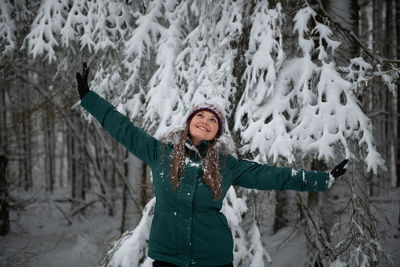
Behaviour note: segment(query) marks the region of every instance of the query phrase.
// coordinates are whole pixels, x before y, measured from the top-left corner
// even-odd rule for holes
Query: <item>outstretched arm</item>
[[[316,171],[296,170],[285,167],[276,167],[245,160],[240,160],[230,157],[228,160],[229,167],[233,180],[233,184],[248,188],[252,188],[262,190],[275,190],[280,191],[285,190],[308,191],[325,191],[331,186],[330,177],[334,175],[328,172],[322,171]],[[334,172],[335,175],[338,173]]]
[[[126,147],[130,152],[152,167],[152,164],[158,160],[159,156],[159,152],[162,145],[160,141],[149,135],[139,128],[134,125],[129,118],[120,113],[108,102],[94,92],[90,90],[87,84],[88,68],[84,62],[83,69],[83,75],[77,72],[78,91],[81,98],[81,106],[83,107],[100,122],[103,127],[120,143]]]

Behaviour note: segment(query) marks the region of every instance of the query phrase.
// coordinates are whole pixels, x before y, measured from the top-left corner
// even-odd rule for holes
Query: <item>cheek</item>
[[[191,127],[192,127],[197,123],[198,119],[195,117],[193,117],[190,122],[189,125]]]
[[[216,133],[217,133],[219,128],[218,129],[218,125],[214,125],[213,128],[213,132]]]
[[[194,120],[192,120],[189,125],[189,135],[195,127],[195,125],[194,127],[195,123]]]

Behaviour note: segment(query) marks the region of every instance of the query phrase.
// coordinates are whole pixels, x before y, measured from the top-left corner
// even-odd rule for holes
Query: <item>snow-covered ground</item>
[[[12,224],[11,227],[11,234],[0,239],[0,266],[55,267],[65,267],[69,266],[80,267],[95,266],[100,260],[109,241],[119,237],[119,227],[120,221],[119,217],[110,217],[103,213],[103,208],[95,209],[93,205],[91,209],[86,210],[86,215],[75,216],[70,218],[72,223],[70,224],[58,208],[68,211],[69,203],[55,204],[44,197],[40,197],[36,203],[27,206],[24,211],[19,214],[14,212],[11,215]]]
[[[73,217],[71,226],[53,202],[42,196],[37,202],[26,207],[24,211],[19,214],[14,212],[12,216],[12,233],[0,239],[0,266],[55,267],[82,267],[95,266],[100,261],[109,241],[119,236],[120,216],[110,217],[96,209],[87,210],[85,216]],[[287,239],[291,234],[290,229],[284,229],[272,236],[264,236],[265,248],[271,256],[273,262],[271,266],[277,267],[292,266],[299,266],[299,263],[303,262],[306,251],[305,239],[298,233]],[[395,266],[400,266],[400,225],[398,224],[399,208],[397,201],[374,200],[375,204],[379,204],[392,224],[387,230],[386,238],[383,243],[387,251],[392,254]],[[67,209],[69,204],[58,204],[60,208]]]

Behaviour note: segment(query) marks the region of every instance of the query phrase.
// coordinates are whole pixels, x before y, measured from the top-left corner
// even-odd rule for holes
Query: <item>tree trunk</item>
[[[382,0],[373,1],[372,8],[373,6],[372,15],[373,13],[372,26],[373,39],[372,47],[374,52],[381,56],[383,50],[385,33],[384,29],[385,25],[383,21],[383,12],[381,11],[385,9],[385,2]],[[384,112],[382,112],[377,116],[375,117],[373,122],[376,129],[376,140],[378,148],[382,151],[387,151],[387,140],[388,135],[387,126],[387,117]],[[382,90],[384,85],[379,81],[374,81],[371,88],[378,88],[378,90],[372,90],[373,98],[375,102],[373,110],[375,111],[387,111],[387,104],[386,106],[387,99],[387,95],[386,90]],[[386,188],[386,179],[380,179],[375,182],[379,185],[375,187],[374,195],[381,195],[382,188]],[[387,153],[382,155],[387,163],[388,161],[388,157]],[[377,71],[377,64],[373,64],[374,71]]]
[[[101,149],[102,150],[102,154],[101,161],[103,162],[102,166],[104,173],[104,177],[106,181],[110,188],[109,195],[108,211],[108,215],[112,218],[115,214],[114,210],[115,194],[116,187],[115,180],[115,168],[111,163],[110,165],[110,160],[108,160],[109,155],[108,155],[106,150],[103,146]],[[116,150],[114,148],[115,144],[114,141],[110,141],[112,142],[110,148],[111,149],[111,153]]]
[[[148,188],[147,179],[147,166],[143,161],[142,163],[142,167],[141,184],[141,206],[144,208],[148,201],[147,194],[147,186]]]
[[[60,152],[60,159],[58,167],[58,174],[56,175],[58,179],[59,183],[59,185],[61,188],[65,187],[64,172],[66,160],[68,163],[68,152],[65,151],[68,151],[68,128],[67,128],[65,123],[62,123],[62,128],[61,132],[62,138]]]
[[[246,68],[246,62],[245,55],[248,48],[249,41],[251,29],[251,18],[254,11],[255,5],[255,1],[246,1],[242,12],[244,21],[242,24],[242,34],[235,41],[231,41],[230,46],[237,51],[233,63],[234,64],[232,72],[233,75],[236,79],[236,90],[235,97],[232,98],[231,103],[233,109],[231,115],[227,120],[229,127],[229,129],[233,129],[235,122],[234,114],[236,113],[236,109],[238,106],[239,101],[245,89],[246,85],[242,78],[245,72]],[[238,133],[233,132],[232,135],[233,140],[238,143],[240,142],[240,137]]]
[[[24,155],[22,159],[23,167],[24,188],[26,192],[27,191],[32,188],[33,184],[32,177],[32,149],[31,151],[32,143],[32,139],[31,134],[32,130],[31,111],[27,110],[29,111],[23,112],[22,131],[22,137],[21,139],[23,155]],[[22,94],[23,103],[31,103],[31,95],[30,90],[26,90],[28,91]],[[23,88],[24,88],[26,83],[23,83]]]
[[[67,163],[67,181],[72,184],[72,142],[73,136],[72,129],[69,127],[67,127],[66,132],[66,139],[67,145],[66,143],[67,149],[67,153],[66,151],[67,157],[66,159]]]
[[[356,33],[357,36],[360,36],[360,17],[359,13],[360,11],[360,7],[358,1],[359,0],[351,0],[350,7],[351,26],[354,33]],[[351,46],[351,54],[355,56],[355,57],[360,55],[360,48],[358,44],[352,43]]]
[[[127,209],[127,205],[128,191],[128,187],[126,183],[123,183],[123,190],[122,209],[121,223],[120,232],[121,234],[125,232],[126,231],[126,227]],[[124,173],[125,177],[128,177],[129,175],[128,156],[128,150],[126,149],[124,155],[125,153],[124,168]]]
[[[2,83],[0,90],[0,128],[5,130],[0,131],[0,153],[6,153],[6,143],[7,137],[5,129],[7,129],[7,125],[6,118],[7,118],[6,111],[6,87],[5,83],[4,70],[2,70],[1,73],[2,74],[1,79],[2,80],[1,85]]]
[[[45,148],[45,165],[46,187],[46,191],[51,191],[52,193],[54,189],[55,173],[55,168],[54,164],[55,160],[54,155],[55,150],[54,147],[55,139],[55,135],[54,130],[55,132],[53,113],[50,103],[47,103],[45,113],[46,111],[45,118],[44,140]],[[51,101],[49,98],[47,101]]]
[[[69,133],[69,146],[68,144],[69,149],[68,153],[69,167],[69,177],[71,184],[71,210],[74,210],[76,207],[75,199],[77,198],[77,193],[78,195],[77,188],[77,182],[78,172],[77,174],[79,158],[78,160],[77,146],[76,143],[78,142],[72,133],[72,129]],[[73,116],[72,118],[72,122],[74,127],[77,126],[76,121],[78,120],[77,116]],[[79,130],[79,126],[75,128]]]
[[[387,5],[386,14],[386,57],[391,58],[396,58],[396,41],[395,6],[393,0],[386,0],[386,7]],[[397,96],[392,96],[388,98],[387,108],[390,114],[387,121],[388,125],[388,136],[398,137],[398,105]],[[398,156],[397,151],[398,143],[397,138],[387,138],[388,142],[389,149],[386,151],[389,151],[390,163],[390,172],[391,180],[390,185],[394,187],[397,185],[397,164]]]
[[[374,14],[373,12],[374,8],[373,4],[369,1],[363,1],[365,0],[359,2],[359,7],[361,7],[358,25],[358,29],[353,28],[360,38],[366,45],[371,51],[374,47]],[[360,100],[366,113],[372,113],[377,110],[379,105],[378,101],[379,97],[377,92],[375,92],[379,90],[374,90],[371,88],[376,88],[378,83],[373,79],[370,88],[372,89],[365,90]],[[374,178],[373,172],[367,173],[364,168],[364,174],[366,178],[367,188],[366,192],[370,196],[375,194],[374,190],[378,187],[373,186],[372,182]],[[377,116],[372,118],[372,122],[375,128],[378,129],[380,120],[379,116]],[[377,146],[381,143],[380,132],[376,130],[375,134],[375,138]],[[354,9],[352,13],[358,12],[359,11]],[[354,4],[353,8],[357,8]],[[358,54],[354,56],[359,56]]]
[[[122,206],[121,223],[120,230],[120,234],[123,234],[126,230],[127,211],[127,200],[128,188],[126,184],[124,184],[123,187],[123,191]]]
[[[8,202],[8,187],[6,179],[6,171],[7,159],[4,155],[0,154],[0,236],[4,236],[8,234],[10,230],[9,205]]]
[[[31,115],[29,114],[27,119],[24,121],[23,126],[23,130],[24,140],[23,145],[24,155],[27,155],[24,159],[24,175],[25,173],[24,179],[25,177],[24,187],[25,191],[27,191],[32,188],[33,184],[32,175],[32,154],[31,147],[32,149],[31,134],[32,130]]]
[[[103,202],[104,207],[108,210],[108,216],[114,216],[114,212],[112,204],[112,191],[110,187],[109,177],[108,172],[109,174],[109,166],[107,163],[107,157],[106,148],[102,146],[102,136],[98,136],[104,133],[97,131],[95,131],[92,137],[94,138],[93,144],[95,145],[95,165],[97,165],[93,167],[98,169],[97,174],[97,178],[100,183],[101,192],[104,197]],[[93,125],[93,127],[99,127],[94,125]]]
[[[15,134],[17,141],[18,139],[17,145],[18,143],[17,150],[17,154],[19,155],[18,164],[19,169],[17,179],[18,183],[17,184],[19,188],[22,188],[25,175],[25,159],[26,157],[24,149],[25,138],[23,128],[25,121],[24,123],[23,112],[15,114],[15,117],[18,122],[22,122],[23,123],[18,123],[15,128],[16,128]]]
[[[396,10],[395,14],[396,36],[396,43],[395,47],[397,48],[395,54],[397,59],[399,59],[400,57],[400,1],[396,1],[395,10]],[[399,157],[400,153],[400,142],[398,142],[398,135],[396,135],[397,145],[397,159],[396,166],[397,174],[397,178],[395,186],[397,187],[400,186],[400,161]],[[399,114],[400,108],[400,93],[397,93],[397,111],[396,115],[397,125],[397,134],[399,134],[400,132],[400,118]],[[397,88],[400,88],[400,80],[398,80],[397,83]],[[400,222],[400,214],[399,216],[399,224]]]
[[[276,192],[276,199],[275,212],[273,228],[273,233],[275,233],[288,225],[288,221],[286,217],[288,213],[288,192],[286,191],[282,191],[280,192]]]
[[[88,171],[87,164],[85,160],[85,152],[84,152],[86,143],[80,142],[79,145],[79,156],[80,160],[79,163],[80,169],[80,175],[79,175],[81,182],[79,183],[80,185],[79,192],[80,190],[80,199],[85,200],[86,198],[86,192],[88,189]],[[82,131],[83,140],[87,140],[88,125],[87,123],[83,124],[79,118],[79,125],[81,125]]]

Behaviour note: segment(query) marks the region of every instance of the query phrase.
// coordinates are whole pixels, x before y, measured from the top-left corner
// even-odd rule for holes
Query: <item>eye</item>
[[[201,113],[197,113],[196,117],[197,116],[199,117],[203,117],[205,116]]]

